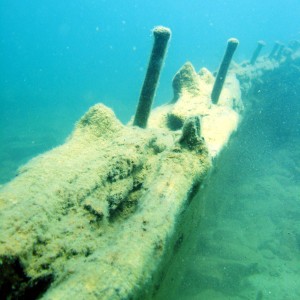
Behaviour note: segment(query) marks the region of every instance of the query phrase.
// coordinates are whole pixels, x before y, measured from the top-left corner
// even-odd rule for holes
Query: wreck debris
[[[262,49],[266,44],[264,41],[261,40],[257,42],[257,46],[254,52],[250,61],[250,64],[253,65],[254,65]]]
[[[223,87],[229,67],[231,61],[234,53],[238,45],[239,41],[235,38],[232,38],[228,40],[227,48],[218,72],[215,81],[211,95],[211,97],[212,103],[217,104],[219,99],[219,97]]]
[[[160,73],[161,69],[167,49],[168,42],[171,35],[171,30],[165,27],[160,26],[153,28],[154,42],[153,47],[146,75],[141,92],[137,109],[134,119],[133,125],[138,126],[142,128],[146,128],[152,104],[157,86]]]

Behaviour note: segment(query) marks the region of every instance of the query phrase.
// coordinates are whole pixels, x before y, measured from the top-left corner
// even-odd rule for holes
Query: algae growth
[[[226,145],[231,135],[238,127],[243,106],[241,99],[241,90],[245,90],[268,69],[269,64],[252,67],[234,67],[239,79],[232,73],[228,77],[217,104],[211,103],[211,93],[215,77],[205,68],[197,73],[191,64],[187,63],[176,74],[173,82],[174,100],[152,111],[146,129],[121,124],[110,109],[101,104],[93,106],[79,121],[66,143],[35,158],[21,168],[17,177],[0,189],[0,221],[1,231],[0,242],[1,274],[0,278],[1,292],[6,298],[38,297],[42,299],[131,299],[152,291],[154,285],[161,277],[159,270],[175,249],[179,248],[182,239],[177,230],[188,204],[212,168],[212,161]],[[271,64],[273,69],[280,65]]]

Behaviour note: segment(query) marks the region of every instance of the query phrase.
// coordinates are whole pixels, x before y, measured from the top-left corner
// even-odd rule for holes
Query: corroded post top
[[[260,40],[257,42],[259,44],[257,45],[266,46],[266,42],[262,40]]]
[[[162,26],[158,26],[154,27],[152,31],[155,37],[157,36],[166,37],[164,38],[169,38],[171,35],[171,30],[169,28]]]
[[[228,45],[231,45],[237,47],[238,43],[239,45],[239,40],[236,38],[231,38],[229,39],[228,40]]]

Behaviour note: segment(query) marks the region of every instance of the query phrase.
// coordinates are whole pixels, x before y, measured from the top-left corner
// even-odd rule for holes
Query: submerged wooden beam
[[[216,155],[237,125],[239,115],[229,106],[210,108],[209,90],[213,87],[208,71],[202,75],[190,74],[198,79],[194,83],[200,85],[197,101],[191,102],[189,93],[183,95],[165,111],[166,105],[151,112],[148,129],[122,125],[116,118],[110,109],[101,104],[95,105],[79,120],[73,133],[65,144],[35,158],[22,168],[18,176],[0,190],[0,257],[3,263],[0,267],[3,280],[7,281],[11,271],[19,264],[26,277],[14,284],[15,289],[6,289],[5,293],[20,298],[23,291],[42,292],[42,299],[127,299],[137,294],[153,281],[154,275],[173,241],[176,231],[176,225],[196,189],[206,177],[211,167],[211,157]],[[168,118],[180,118],[185,125],[182,130],[170,131]],[[214,139],[213,129],[225,131]],[[201,121],[201,132],[199,119],[193,115],[203,115]],[[189,82],[182,81],[180,91]],[[216,120],[226,120],[225,124]],[[203,97],[205,88],[207,95]]]
[[[160,267],[176,245],[178,225],[191,199],[213,166],[212,160],[218,156],[238,126],[243,106],[241,99],[241,81],[243,90],[249,87],[249,81],[258,77],[256,69],[236,66],[236,72],[240,81],[232,73],[227,79],[217,105],[212,105],[210,97],[214,78],[206,68],[197,73],[191,64],[187,63],[176,73],[173,83],[175,96],[173,101],[152,111],[146,129],[120,123],[110,109],[101,104],[94,105],[79,121],[66,143],[33,159],[20,169],[18,176],[0,189],[0,295],[8,299],[20,298],[59,299],[124,299],[137,298],[153,287]],[[260,73],[279,66],[270,62],[264,66],[258,62]]]

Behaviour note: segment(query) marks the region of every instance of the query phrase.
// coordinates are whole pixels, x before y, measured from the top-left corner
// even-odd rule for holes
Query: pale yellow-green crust
[[[51,282],[40,299],[125,299],[134,298],[152,284],[160,267],[175,243],[177,226],[193,194],[206,177],[212,166],[212,158],[216,157],[228,141],[230,136],[237,128],[243,106],[241,100],[239,83],[232,73],[228,78],[217,105],[211,104],[210,95],[214,78],[206,68],[196,72],[191,64],[187,62],[174,77],[175,99],[151,112],[147,129],[121,124],[110,109],[101,104],[94,105],[79,121],[66,143],[33,159],[20,169],[19,175],[0,189],[0,251],[2,279],[13,262],[18,261],[29,279],[37,283],[46,278]]]

